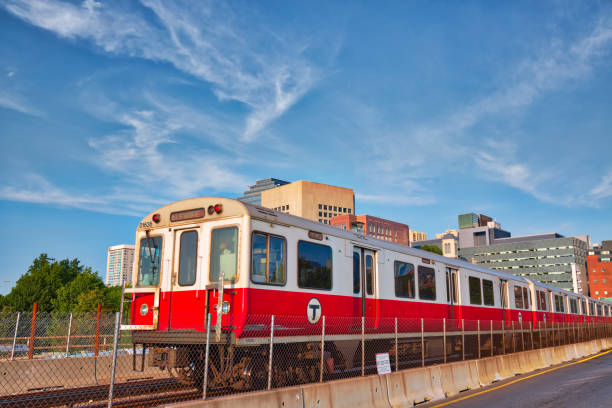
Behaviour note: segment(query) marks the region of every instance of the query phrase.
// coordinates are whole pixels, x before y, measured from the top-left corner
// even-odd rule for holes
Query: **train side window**
[[[563,297],[558,295],[555,295],[555,311],[559,313],[563,313],[565,310],[563,302]]]
[[[519,309],[523,309],[524,307],[523,298],[522,293],[523,295],[522,288],[519,286],[514,286],[514,288],[515,308]]]
[[[161,262],[162,246],[163,240],[161,236],[156,236],[154,237],[150,237],[142,238],[140,242],[138,274],[137,285],[140,286],[154,286],[159,284]]]
[[[181,286],[190,286],[194,284],[196,279],[196,271],[197,249],[198,234],[197,231],[187,231],[182,233],[180,238],[179,261],[178,284]]]
[[[395,271],[395,297],[411,298],[415,298],[415,292],[414,265],[409,263],[399,262],[401,261],[395,261],[394,267]]]
[[[284,285],[286,282],[286,264],[285,253],[286,243],[283,237],[260,233],[253,233],[252,244],[252,260],[251,279],[254,283],[276,285]]]
[[[373,257],[370,255],[366,255],[365,258],[365,271],[366,287],[366,291],[368,295],[373,295],[374,288],[374,280],[373,282],[374,275],[373,266],[374,262],[373,261]]]
[[[576,299],[570,299],[570,310],[572,314],[577,314],[578,312],[577,302]]]
[[[481,283],[480,278],[470,276],[468,280],[469,284],[470,304],[478,305],[482,305],[481,287]]]
[[[301,288],[328,290],[332,288],[332,254],[331,247],[306,241],[298,241],[298,286]]]
[[[601,304],[598,304],[597,307],[597,314],[598,316],[602,316],[602,308]]]
[[[528,294],[527,288],[523,288],[523,304],[525,309],[528,309],[530,305],[530,297]]]
[[[435,272],[433,268],[423,266],[419,265],[418,268],[419,297],[420,299],[427,300],[436,300],[436,293]]]
[[[353,256],[353,294],[359,294],[360,292],[360,254],[354,251]]]
[[[483,297],[483,301],[484,305],[490,306],[494,306],[494,301],[493,282],[490,280],[483,279],[482,281]]]
[[[586,315],[587,314],[586,311],[586,304],[584,300],[581,300],[581,313],[582,315]]]
[[[223,272],[225,281],[234,280],[237,272],[238,254],[237,248],[238,244],[238,227],[227,227],[225,228],[217,228],[212,231],[211,248],[211,255],[209,279],[212,283],[219,280],[219,275]]]
[[[537,301],[537,306],[538,310],[543,311],[547,311],[546,297],[545,292],[541,291],[537,291],[536,293]]]

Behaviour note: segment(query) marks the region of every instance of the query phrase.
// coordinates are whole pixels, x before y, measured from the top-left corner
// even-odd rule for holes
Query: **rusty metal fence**
[[[192,337],[193,341],[180,344],[132,344],[132,332],[120,330],[120,313],[97,313],[86,314],[0,313],[0,407],[51,407],[61,405],[74,407],[151,406],[187,400],[216,398],[220,396],[376,374],[387,363],[391,371],[550,347],[612,336],[612,324],[600,322],[540,322],[534,326],[529,322],[504,324],[500,321],[406,318],[373,318],[322,316],[316,323],[310,325],[304,316],[250,316],[243,326],[241,337],[250,339],[236,346],[230,338],[217,335],[209,317],[201,330]]]

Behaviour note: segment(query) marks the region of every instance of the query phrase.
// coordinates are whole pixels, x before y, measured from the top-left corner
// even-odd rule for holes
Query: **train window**
[[[598,304],[597,307],[597,314],[598,316],[602,316],[602,308],[601,304]]]
[[[237,271],[237,266],[238,250],[237,252],[238,231],[238,227],[228,227],[224,228],[217,228],[212,231],[211,248],[211,254],[209,280],[212,282],[218,281],[222,272],[226,281],[235,279]]]
[[[452,294],[452,303],[457,303],[456,284],[457,269],[448,268],[447,266],[446,271],[446,281],[447,301],[450,302],[451,300],[451,292]],[[397,236],[397,231],[396,234]]]
[[[366,291],[368,295],[373,295],[373,294],[374,288],[373,290],[374,283],[373,279],[374,273],[373,269],[374,267],[373,257],[370,255],[366,255],[365,260],[365,271],[366,287]]]
[[[539,291],[539,289],[536,293],[537,303],[537,309],[541,311],[547,311],[546,295],[544,291]]]
[[[577,314],[578,312],[578,308],[576,299],[570,299],[570,312],[573,314]]]
[[[523,309],[524,308],[522,287],[518,286],[514,286],[515,307],[515,308],[519,309]]]
[[[286,281],[285,239],[282,237],[259,233],[254,233],[252,241],[252,261],[251,278],[254,283],[277,285],[284,285]]]
[[[331,289],[332,285],[332,254],[331,247],[324,245],[303,241],[298,241],[298,287],[305,288],[327,290]]]
[[[395,271],[395,297],[411,298],[415,298],[415,289],[414,266],[413,264],[395,261],[394,267]]]
[[[359,294],[360,292],[360,254],[354,251],[353,256],[353,293],[355,294]]]
[[[159,236],[151,237],[142,238],[140,242],[139,265],[137,282],[138,286],[151,286],[159,284],[162,247],[163,239]]]
[[[529,308],[530,304],[530,297],[528,294],[527,288],[523,288],[523,298],[524,308],[527,309]]]
[[[483,297],[483,301],[484,305],[490,306],[494,306],[494,300],[493,283],[491,280],[487,280],[483,279],[482,281]]]
[[[595,311],[594,308],[594,304],[593,302],[589,302],[589,315],[593,316],[595,315],[594,312]]]
[[[422,266],[418,266],[419,299],[428,300],[436,300],[435,272],[433,268]]]
[[[181,286],[190,286],[194,284],[196,279],[196,271],[197,249],[198,234],[197,231],[186,231],[181,234],[180,240],[179,261],[178,284]]]
[[[481,305],[482,303],[481,286],[481,282],[480,278],[470,276],[468,280],[469,282],[470,304]]]
[[[555,303],[555,311],[561,313],[562,313],[566,310],[564,310],[563,297],[558,295],[554,295]]]
[[[586,308],[586,304],[584,300],[581,300],[581,311],[582,315],[586,315],[587,313]]]

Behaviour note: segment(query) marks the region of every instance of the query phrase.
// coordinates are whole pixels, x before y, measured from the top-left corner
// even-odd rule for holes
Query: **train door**
[[[361,289],[361,315],[366,318],[366,327],[371,328],[378,328],[379,312],[377,290],[377,270],[376,253],[372,250],[356,247],[354,250],[354,276],[355,274],[355,262],[359,262]],[[355,288],[355,280],[354,285]]]
[[[458,290],[457,285],[457,270],[452,268],[446,267],[446,278],[447,300],[449,306],[447,315],[449,319],[462,319],[459,315],[459,310],[457,304],[457,294]]]
[[[198,257],[199,229],[192,227],[174,231],[174,247],[173,260],[170,291],[169,324],[169,329],[187,329],[199,327],[203,327],[203,309],[204,299],[198,299],[203,296],[195,297],[198,292],[195,287],[198,268]]]
[[[502,320],[506,325],[510,324],[511,319],[510,312],[510,308],[508,294],[508,288],[509,284],[507,280],[503,279],[500,279],[500,297],[502,313]]]

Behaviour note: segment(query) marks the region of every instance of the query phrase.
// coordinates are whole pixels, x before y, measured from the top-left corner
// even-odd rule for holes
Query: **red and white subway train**
[[[485,320],[507,328],[515,324],[529,324],[535,328],[542,323],[612,321],[612,304],[516,276],[348,231],[287,214],[225,198],[202,197],[189,199],[166,205],[146,216],[137,228],[135,265],[132,279],[133,287],[124,290],[131,301],[130,324],[122,327],[133,331],[133,342],[155,348],[158,364],[190,365],[192,373],[203,357],[200,349],[206,341],[207,318],[210,314],[211,361],[226,366],[215,371],[226,375],[216,379],[219,384],[235,384],[245,389],[253,385],[240,376],[249,371],[269,340],[270,318],[274,315],[277,341],[304,345],[295,356],[316,359],[316,344],[325,317],[327,338],[346,342],[341,346],[332,343],[324,350],[334,353],[335,364],[350,368],[358,355],[362,326],[367,335],[394,333],[397,318],[403,322],[422,318],[427,323],[447,319],[449,326],[464,321]]]

